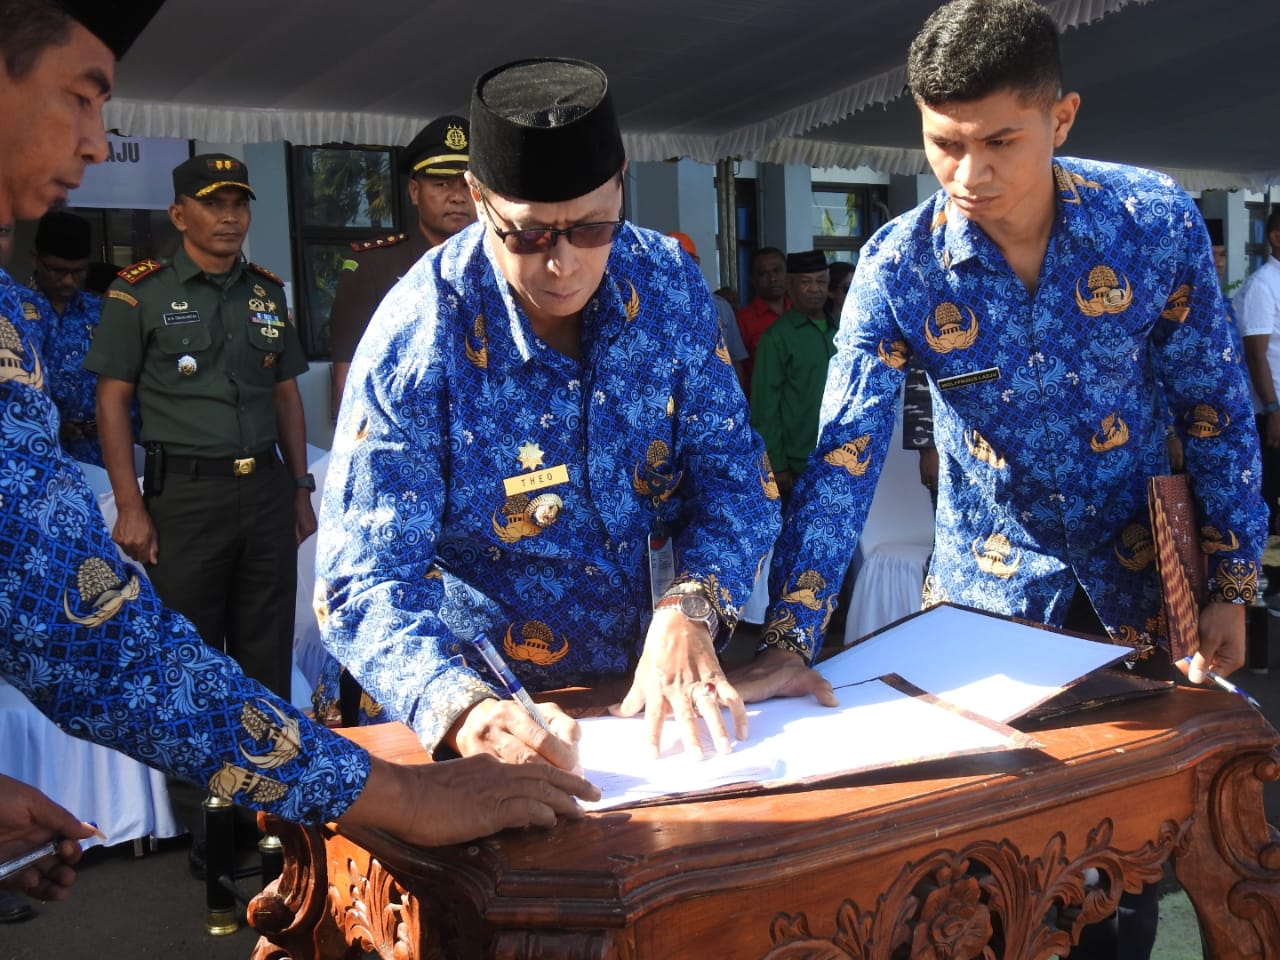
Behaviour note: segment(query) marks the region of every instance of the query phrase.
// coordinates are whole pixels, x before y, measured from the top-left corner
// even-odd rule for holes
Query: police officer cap
[[[200,200],[222,187],[234,187],[244,190],[251,199],[257,199],[249,184],[247,169],[241,160],[226,154],[216,153],[195,155],[175,168],[172,175],[175,195],[184,195]]]
[[[787,274],[804,274],[821,272],[830,268],[822,252],[817,250],[812,250],[807,252],[795,253],[788,253],[787,258]]]
[[[422,129],[412,140],[402,155],[402,170],[408,176],[425,175],[446,177],[465,172],[469,162],[469,125],[466,119],[458,116],[446,115],[437,119]]]
[[[112,50],[117,60],[121,59],[161,6],[164,0],[72,0],[58,0],[58,5]]]
[[[582,60],[547,58],[514,61],[487,72],[476,81],[471,106],[472,140],[470,170],[480,182],[504,197],[533,202],[560,202],[582,196],[598,188],[621,170],[626,157],[605,73],[598,67]]]
[[[34,239],[34,248],[38,253],[67,260],[89,259],[91,249],[91,228],[89,222],[83,218],[65,210],[55,210],[45,214],[38,223]]]

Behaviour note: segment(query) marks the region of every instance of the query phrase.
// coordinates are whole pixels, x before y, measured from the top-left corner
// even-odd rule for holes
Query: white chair
[[[859,543],[855,567],[855,580],[843,639],[845,646],[900,618],[920,609],[923,580],[934,537],[934,512],[928,492],[919,482],[918,454],[902,448],[901,402],[886,459]]]

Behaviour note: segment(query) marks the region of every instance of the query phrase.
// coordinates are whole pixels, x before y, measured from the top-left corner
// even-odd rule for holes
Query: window
[[[1263,202],[1245,204],[1248,217],[1248,225],[1245,251],[1246,259],[1246,277],[1267,261],[1271,254],[1270,247],[1266,232],[1266,223],[1271,210],[1270,204]]]
[[[814,248],[827,254],[828,260],[856,263],[858,250],[874,232],[888,220],[887,189],[883,186],[857,186],[844,183],[819,183],[813,185],[812,231]]]
[[[759,210],[758,183],[755,178],[734,178],[737,254],[738,301],[735,305],[748,303],[752,298],[751,273],[751,263],[756,251],[761,245],[759,234]]]
[[[403,231],[408,191],[401,187],[395,174],[397,152],[390,148],[331,145],[291,148],[291,188],[296,257],[293,307],[306,353],[311,359],[329,357],[329,313],[344,260],[350,255],[350,243]]]

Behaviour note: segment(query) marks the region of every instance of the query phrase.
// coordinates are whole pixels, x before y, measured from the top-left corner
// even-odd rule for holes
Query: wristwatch
[[[719,616],[709,601],[701,592],[669,594],[660,599],[655,609],[676,608],[691,622],[700,623],[706,626],[712,638],[718,634],[720,623]]]
[[[294,479],[295,488],[302,489],[314,492],[316,489],[316,481],[314,475],[310,473],[306,473]]]

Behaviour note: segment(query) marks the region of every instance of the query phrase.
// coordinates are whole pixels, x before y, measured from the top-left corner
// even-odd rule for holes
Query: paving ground
[[[211,937],[203,933],[203,885],[189,876],[184,841],[179,838],[163,843],[160,851],[135,859],[129,846],[89,853],[69,902],[38,906],[39,916],[26,924],[0,925],[0,960],[46,960],[53,957],[80,960],[134,960],[188,958],[215,960],[247,960],[258,938],[246,927],[229,936]],[[1184,894],[1172,887],[1162,900],[1160,934],[1152,960],[1203,960],[1195,917]],[[1275,668],[1265,674],[1242,670],[1234,679],[1259,701],[1271,722],[1280,727],[1280,618],[1269,618],[1269,662]],[[1270,822],[1280,826],[1280,784],[1270,784],[1264,796]]]

